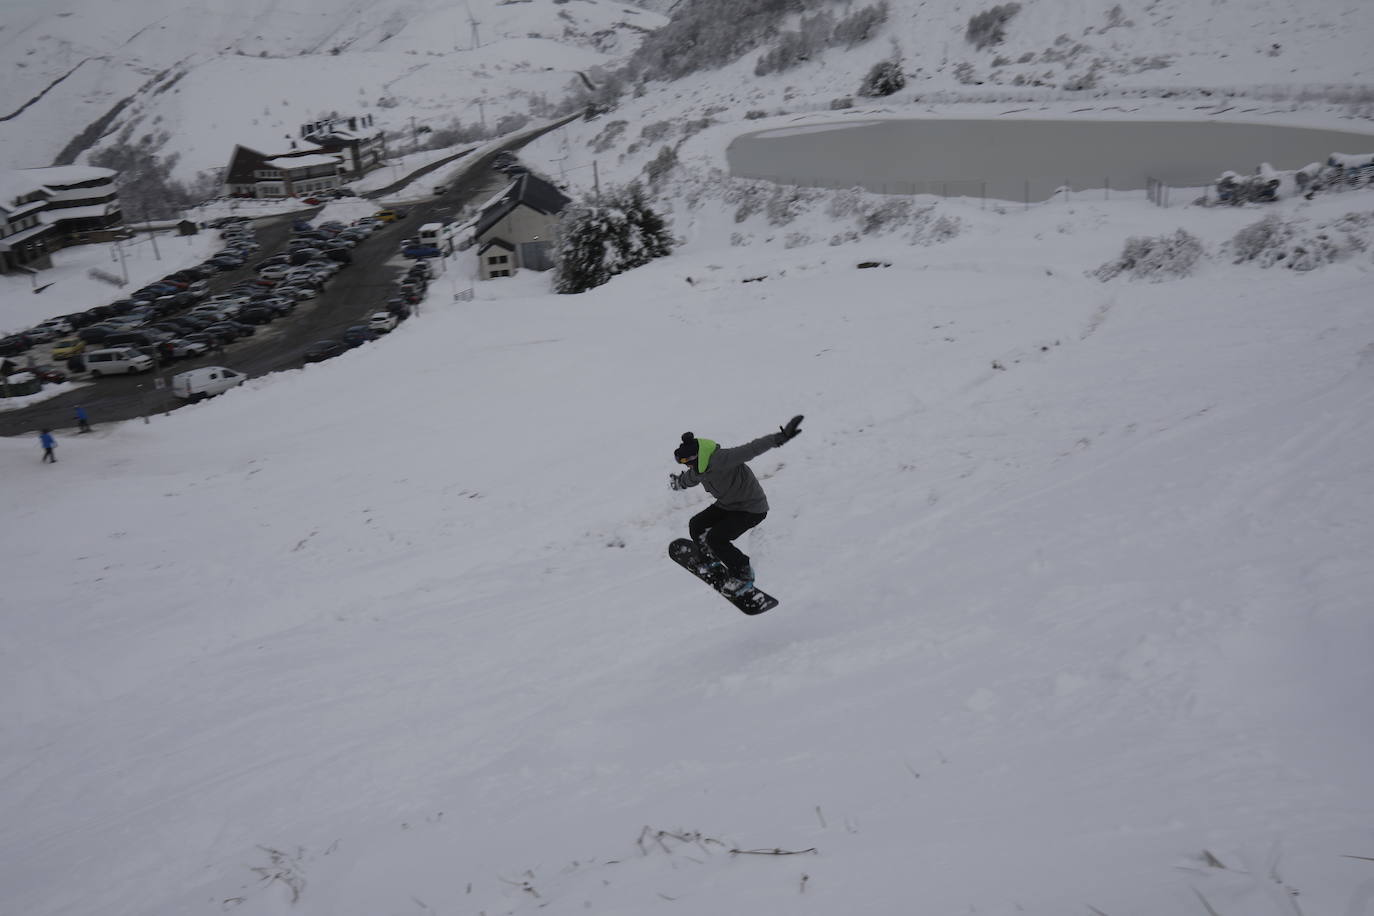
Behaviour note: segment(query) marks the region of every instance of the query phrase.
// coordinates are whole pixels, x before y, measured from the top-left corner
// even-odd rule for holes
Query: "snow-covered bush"
[[[921,236],[921,241],[930,244],[946,242],[958,236],[963,229],[963,222],[957,217],[942,214],[930,221]]]
[[[1270,214],[1259,220],[1241,229],[1224,247],[1231,256],[1234,263],[1263,260],[1284,248],[1295,232],[1293,225],[1280,218],[1278,214]]]
[[[733,0],[696,0],[674,5],[668,23],[648,35],[633,54],[628,68],[637,78],[674,80],[691,73],[721,67],[758,48],[778,35],[785,20],[789,15],[828,5],[828,0],[753,0],[746,4]]]
[[[1312,270],[1329,263],[1369,250],[1374,227],[1374,213],[1352,213],[1331,222],[1320,224],[1304,232],[1299,221],[1284,220],[1274,213],[1243,228],[1223,246],[1234,263],[1256,263],[1265,268],[1277,265],[1300,271]]]
[[[1005,39],[1005,24],[1021,10],[1020,4],[1014,2],[997,6],[971,17],[967,26],[965,38],[979,50],[1002,43]]]
[[[791,69],[814,58],[828,45],[835,26],[833,15],[824,10],[815,16],[802,18],[799,29],[795,31],[788,30],[780,33],[775,44],[758,59],[754,70],[756,77]]]
[[[853,47],[870,39],[876,35],[880,27],[888,18],[889,9],[886,0],[858,9],[837,23],[832,34],[831,44]]]
[[[637,183],[607,193],[604,203],[594,204],[586,200],[566,208],[559,222],[554,277],[554,289],[560,293],[579,293],[606,283],[614,276],[671,253],[672,241],[663,218],[647,204],[643,190]]]
[[[615,120],[606,123],[601,132],[591,141],[590,146],[594,152],[604,152],[610,148],[618,142],[628,126],[628,122],[624,120]]]
[[[1171,235],[1151,237],[1132,237],[1127,239],[1121,256],[1100,266],[1091,274],[1104,282],[1123,274],[1135,279],[1158,281],[1189,276],[1206,252],[1200,239],[1180,228]]]
[[[644,170],[650,187],[657,187],[665,177],[678,163],[678,156],[674,147],[664,145],[658,155],[647,163]]]
[[[885,97],[900,91],[907,84],[900,59],[888,59],[877,63],[868,72],[861,82],[858,94],[867,97]]]
[[[721,198],[725,204],[735,206],[734,222],[740,223],[761,212],[765,213],[771,226],[780,226],[789,224],[822,196],[823,192],[742,179],[725,179]]]

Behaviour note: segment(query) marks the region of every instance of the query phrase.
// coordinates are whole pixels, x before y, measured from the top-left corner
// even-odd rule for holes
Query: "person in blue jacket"
[[[767,518],[769,505],[763,490],[747,462],[770,449],[783,445],[799,434],[803,417],[799,414],[778,431],[733,448],[723,448],[710,439],[697,439],[692,432],[684,433],[674,455],[676,461],[688,469],[670,476],[670,489],[681,490],[701,484],[717,501],[689,520],[689,534],[707,556],[724,567],[727,577],[720,587],[725,594],[742,594],[754,588],[754,574],[750,559],[732,542]]]
[[[43,429],[40,434],[40,442],[43,449],[43,463],[56,463],[55,450],[56,442],[49,429]]]
[[[74,410],[75,417],[77,421],[79,433],[87,433],[91,432],[88,416],[83,406],[77,405]]]

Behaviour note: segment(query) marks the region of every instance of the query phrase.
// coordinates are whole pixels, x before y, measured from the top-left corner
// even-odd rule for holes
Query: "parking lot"
[[[398,258],[398,244],[416,221],[409,216],[383,224],[348,251],[351,261],[295,302],[290,311],[247,326],[252,336],[206,338],[204,329],[188,330],[181,339],[196,337],[210,346],[203,354],[171,360],[161,359],[153,372],[92,378],[87,374],[74,374],[73,380],[90,381],[77,389],[19,410],[0,413],[0,434],[13,435],[41,428],[60,428],[73,425],[74,408],[81,404],[94,422],[121,420],[174,409],[185,403],[171,392],[169,383],[172,375],[203,366],[226,365],[250,377],[302,365],[313,343],[344,338],[350,328],[367,327],[371,316],[396,299],[410,263]],[[247,253],[241,266],[213,275],[203,296],[148,323],[152,327],[182,321],[238,285],[261,282],[265,292],[280,289],[284,276],[274,281],[261,281],[258,266],[277,255],[286,256],[302,222],[315,214],[313,210],[288,216],[259,219],[251,231],[257,248]],[[67,360],[53,358],[52,349],[58,338],[37,345],[10,360],[23,367],[32,355],[35,363],[67,371]],[[216,300],[227,307],[216,314],[233,321],[226,299]],[[156,353],[157,347],[139,341],[142,351]],[[232,306],[233,311],[253,307],[248,300]],[[106,346],[100,341],[87,344],[88,350]]]

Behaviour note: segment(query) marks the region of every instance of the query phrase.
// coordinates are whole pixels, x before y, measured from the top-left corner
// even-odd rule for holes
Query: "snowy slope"
[[[1374,746],[1369,720],[1374,469],[1374,337],[1369,248],[1309,273],[1231,263],[1223,244],[1270,211],[1309,229],[1371,208],[1367,191],[1241,209],[1155,208],[1136,193],[1012,208],[930,199],[863,236],[880,200],[846,193],[740,218],[738,187],[709,176],[746,111],[817,112],[854,88],[888,37],[758,82],[750,60],[624,99],[618,111],[538,141],[524,158],[579,189],[634,178],[664,143],[685,162],[664,187],[681,250],[588,294],[555,298],[544,275],[483,284],[463,303],[471,262],[456,256],[420,314],[382,341],[163,417],[58,435],[58,465],[42,466],[34,438],[1,439],[0,740],[0,912],[36,916],[238,914],[924,914],[1170,916],[1365,913],[1373,901]],[[1156,3],[1123,11],[1135,24],[1092,33],[1113,4],[1025,2],[1007,43],[1035,51],[1062,31],[1127,57],[1179,47],[1177,69],[1138,74],[1158,86],[1285,86],[1365,80],[1357,3]],[[396,119],[444,105],[453,56],[422,53],[466,20],[462,6],[411,4],[441,25],[396,31],[415,55],[387,48],[384,3],[337,23],[251,0],[230,27],[200,16],[229,54],[205,53],[171,89],[129,108],[191,123],[179,147],[190,162],[224,147],[213,116],[227,85],[398,86]],[[742,544],[780,608],[746,619],[665,559],[665,545],[709,499],[665,486],[683,430],[732,444],[767,433],[797,411],[808,415],[801,438],[754,461],[774,508]],[[957,84],[964,23],[982,5],[895,5],[889,33],[937,61],[884,109],[926,111],[925,88],[1079,105],[1059,89]],[[1208,248],[1195,276],[1157,284],[1089,277],[1132,236],[1161,236],[1184,227]],[[26,322],[88,305],[93,246],[61,253],[42,297],[5,285],[3,304]],[[7,151],[20,123],[53,147],[66,140],[53,108],[36,105],[2,127]],[[154,257],[136,247],[130,270],[155,276],[210,242],[181,239]],[[1357,111],[1293,94],[1283,117],[1330,125]],[[91,5],[31,24],[85,53],[97,43],[73,21]],[[120,4],[137,28],[195,11]],[[302,21],[289,46],[244,26]],[[537,4],[476,4],[479,18],[522,15]],[[276,103],[257,127],[295,124],[296,110]],[[613,5],[575,2],[543,8],[588,17]],[[131,91],[128,73],[109,63],[111,94]],[[484,66],[517,75],[533,67],[494,56]],[[1152,101],[1184,116],[1198,103],[1190,97]],[[455,74],[452,106],[479,97]],[[175,63],[140,49],[149,73]]]
[[[945,244],[733,249],[701,244],[578,298],[549,296],[541,276],[480,286],[476,302],[452,303],[442,279],[424,313],[384,341],[306,370],[268,377],[205,405],[60,440],[58,466],[40,466],[34,441],[0,440],[8,563],[4,657],[0,910],[35,914],[488,912],[749,913],[1197,913],[1197,889],[1222,913],[1289,913],[1267,858],[1311,913],[1339,912],[1369,879],[1370,825],[1374,753],[1364,701],[1370,690],[1371,346],[1369,263],[1356,259],[1305,275],[1209,260],[1197,278],[1165,284],[1099,283],[1083,273],[1117,252],[1123,235],[1188,226],[1215,246],[1257,213],[1159,210],[1138,199],[998,214],[951,202],[938,206],[965,229]],[[671,449],[684,428],[731,443],[762,434],[798,410],[809,415],[802,438],[755,461],[774,509],[745,545],[781,608],[746,619],[664,559],[663,549],[707,499],[666,489]],[[1355,197],[1283,205],[1291,216],[1332,216]],[[855,271],[870,256],[893,266]]]

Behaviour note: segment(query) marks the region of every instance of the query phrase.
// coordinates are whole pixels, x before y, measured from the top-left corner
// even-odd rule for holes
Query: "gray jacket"
[[[676,475],[677,489],[683,489],[700,484],[717,500],[716,505],[725,510],[765,514],[770,510],[764,491],[746,462],[777,446],[778,434],[770,434],[733,448],[721,448],[712,440],[700,439],[697,466]]]

